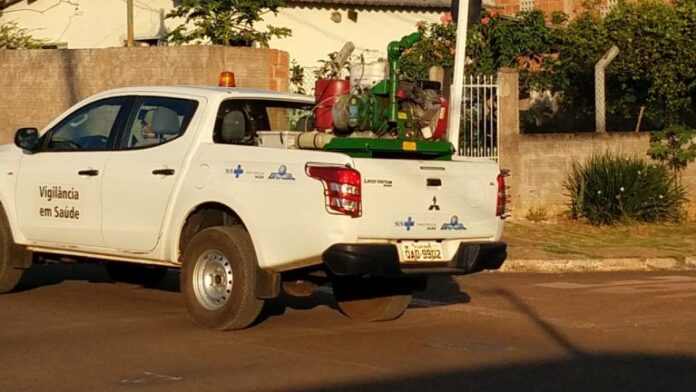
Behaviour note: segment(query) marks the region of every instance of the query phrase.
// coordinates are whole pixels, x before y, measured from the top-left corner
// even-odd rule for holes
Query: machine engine
[[[422,80],[424,81],[400,81],[396,96],[398,108],[397,122],[402,124],[405,131],[405,138],[425,140],[440,139],[444,130],[444,124],[440,124],[446,117],[446,101],[440,91],[440,82]],[[389,105],[388,97],[372,90],[359,95],[344,95],[339,97],[332,109],[333,130],[337,135],[346,136],[356,131],[372,131],[379,137],[397,136],[399,128],[398,124],[391,124],[387,121],[385,113]],[[437,131],[442,128],[441,132]]]

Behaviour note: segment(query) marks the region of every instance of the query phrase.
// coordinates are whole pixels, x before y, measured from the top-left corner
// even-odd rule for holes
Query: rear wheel
[[[113,281],[142,285],[146,287],[156,287],[163,281],[166,276],[168,270],[166,267],[145,265],[119,262],[110,262],[106,265],[106,269],[109,276]]]
[[[401,316],[407,308],[412,296],[412,287],[411,282],[407,280],[385,279],[352,277],[348,278],[342,277],[333,279],[332,284],[336,301],[341,312],[351,319],[359,321],[385,321],[395,319]]]
[[[240,329],[250,326],[260,315],[264,302],[255,296],[257,261],[252,241],[248,233],[240,226],[209,227],[197,234],[188,245],[184,253],[181,274],[181,286],[188,311],[197,322],[208,327],[221,330]]]
[[[13,241],[9,225],[7,222],[4,212],[0,206],[0,293],[4,293],[9,292],[16,288],[20,281],[25,270],[15,268],[12,263],[13,251],[12,253]]]

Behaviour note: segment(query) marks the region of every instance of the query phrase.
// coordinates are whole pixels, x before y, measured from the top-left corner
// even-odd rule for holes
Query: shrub
[[[641,222],[652,222],[669,220],[678,221],[683,215],[682,205],[686,201],[684,189],[670,173],[669,168],[663,164],[650,164],[637,157],[620,157],[611,153],[593,155],[584,164],[574,163],[569,177],[564,184],[570,196],[570,212],[573,219],[586,218],[593,224],[597,225],[636,221]]]

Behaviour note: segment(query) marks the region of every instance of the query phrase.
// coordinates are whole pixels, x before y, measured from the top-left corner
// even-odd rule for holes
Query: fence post
[[[519,105],[519,75],[517,69],[513,68],[500,68],[497,75],[498,83],[499,110],[498,115],[499,136],[498,137],[498,158],[499,166],[504,169],[510,170],[511,176],[507,178],[507,185],[510,186],[508,193],[511,202],[507,210],[514,214],[517,199],[519,200],[519,195],[520,183],[518,173],[520,162],[519,140],[521,136],[520,134]]]
[[[502,165],[509,161],[512,157],[508,155],[514,152],[512,148],[515,144],[514,135],[520,134],[519,107],[519,74],[515,68],[501,68],[498,72],[497,77],[498,81],[499,111],[498,117],[499,127],[498,151],[499,161]]]

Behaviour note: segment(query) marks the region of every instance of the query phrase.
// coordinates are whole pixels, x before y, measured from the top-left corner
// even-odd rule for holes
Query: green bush
[[[620,157],[611,153],[593,155],[583,164],[574,162],[570,175],[564,185],[570,196],[570,212],[573,219],[584,218],[596,225],[611,224],[619,222],[637,222],[677,221],[683,216],[682,204],[686,201],[684,188],[677,183],[665,164],[650,164],[637,157]]]

